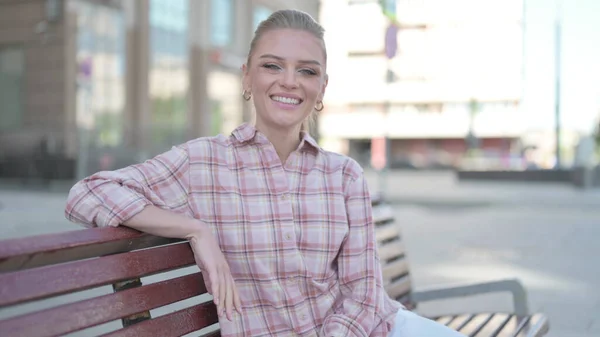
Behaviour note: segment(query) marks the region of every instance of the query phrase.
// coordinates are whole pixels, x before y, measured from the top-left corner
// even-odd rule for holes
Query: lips
[[[274,101],[286,104],[297,105],[298,105],[303,102],[302,101],[302,100],[298,98],[279,96],[277,95],[273,95],[269,97]]]

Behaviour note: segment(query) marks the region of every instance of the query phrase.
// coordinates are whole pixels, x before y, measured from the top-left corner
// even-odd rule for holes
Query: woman
[[[327,84],[326,55],[322,27],[307,14],[293,10],[283,10],[273,14],[257,28],[243,72],[243,98],[253,101],[256,113],[254,125],[242,124],[228,138],[222,135],[192,140],[143,163],[112,172],[100,172],[77,183],[70,192],[66,210],[67,219],[89,226],[126,226],[159,236],[189,239],[198,265],[219,312],[222,336],[388,336],[394,325],[399,334],[406,327],[411,314],[387,296],[382,285],[381,271],[377,256],[368,189],[361,167],[353,159],[322,150],[306,130],[313,112],[323,110],[323,98]]]

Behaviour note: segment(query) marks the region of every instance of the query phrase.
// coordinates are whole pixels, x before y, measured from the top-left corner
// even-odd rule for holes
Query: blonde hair
[[[284,29],[289,29],[305,31],[311,34],[321,42],[325,60],[327,60],[327,54],[324,39],[324,28],[307,13],[296,9],[285,9],[276,11],[258,25],[250,44],[249,52],[247,58],[247,64],[249,67],[251,58],[258,42],[265,33],[273,30]],[[309,132],[311,127],[315,124],[317,114],[313,111],[302,124],[301,131]]]

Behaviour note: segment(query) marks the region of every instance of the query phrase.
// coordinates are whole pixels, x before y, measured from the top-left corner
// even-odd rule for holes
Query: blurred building
[[[245,59],[254,28],[273,11],[282,8],[298,8],[318,17],[318,0],[63,0],[30,0],[26,1],[0,1],[0,176],[63,178],[81,177],[101,169],[112,169],[147,158],[190,138],[230,131],[250,115],[249,108],[241,98],[240,68]]]
[[[319,132],[323,144],[330,149],[347,153],[361,160],[362,164],[368,165],[384,151],[385,137],[389,138],[390,166],[395,167],[454,167],[460,165],[469,154],[498,166],[509,167],[516,162],[510,158],[521,156],[520,138],[525,126],[521,112],[523,85],[523,0],[398,0],[394,1],[360,0],[343,1],[323,0],[319,18],[325,27],[329,55],[328,70],[330,76],[329,89],[326,96],[326,108],[321,114]],[[397,31],[390,27],[390,21],[383,13],[381,3],[397,16]],[[386,56],[386,38],[389,48],[391,59]]]

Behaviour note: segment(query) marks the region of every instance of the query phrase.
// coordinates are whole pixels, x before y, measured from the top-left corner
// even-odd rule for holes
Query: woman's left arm
[[[347,238],[341,246],[337,261],[339,282],[342,295],[341,303],[334,313],[327,317],[320,333],[324,337],[348,336],[353,337],[368,337],[380,322],[377,315],[384,303],[384,292],[382,282],[381,266],[377,255],[374,225],[372,218],[372,208],[370,196],[367,184],[360,167],[357,163],[350,161],[358,168],[348,170],[351,172],[349,181],[345,188],[346,210],[348,219],[349,231]]]

